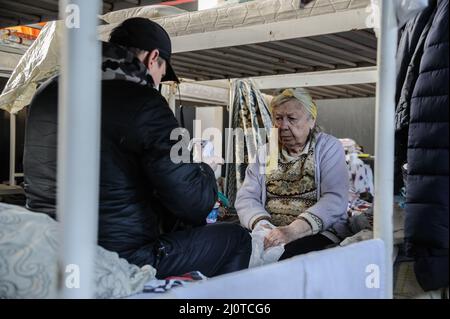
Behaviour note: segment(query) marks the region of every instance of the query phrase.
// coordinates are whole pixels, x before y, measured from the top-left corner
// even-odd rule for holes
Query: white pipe
[[[12,113],[10,113],[10,157],[9,164],[10,162],[9,169],[9,185],[13,186],[16,185],[15,176],[15,165],[16,143],[16,114]]]
[[[59,106],[58,139],[57,213],[62,222],[61,269],[63,276],[61,285],[63,298],[93,298],[94,280],[94,266],[96,254],[98,219],[100,138],[100,74],[101,48],[97,38],[97,23],[101,2],[97,0],[61,0],[59,11],[65,23],[61,56],[61,75],[59,89]]]
[[[229,122],[228,129],[228,133],[226,141],[225,160],[225,171],[224,192],[227,196],[227,187],[229,170],[231,165],[235,165],[233,159],[233,137],[232,130],[234,129],[232,126],[234,106],[234,82],[230,78],[229,83],[229,94],[228,117],[229,115],[228,124]]]
[[[170,108],[172,112],[176,115],[176,94],[177,84],[173,83],[168,87],[169,91],[168,98],[168,103]]]
[[[375,186],[374,209],[374,237],[383,240],[385,247],[386,259],[385,257],[384,273],[380,274],[384,277],[387,298],[393,298],[393,189],[394,167],[394,130],[395,108],[396,69],[397,27],[395,8],[395,1],[389,0],[382,0],[380,11],[381,15],[380,34],[378,41],[378,81],[376,99],[375,156]]]

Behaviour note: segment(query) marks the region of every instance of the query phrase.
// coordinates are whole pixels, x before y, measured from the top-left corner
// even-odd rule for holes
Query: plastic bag
[[[216,202],[212,210],[208,215],[206,219],[207,224],[214,223],[217,221],[219,211],[220,203],[218,202]]]
[[[264,250],[264,238],[275,226],[268,222],[257,224],[251,234],[252,238],[252,252],[249,264],[249,268],[256,267],[276,262],[281,256],[284,252],[284,245],[275,246]],[[267,224],[271,229],[262,226]]]

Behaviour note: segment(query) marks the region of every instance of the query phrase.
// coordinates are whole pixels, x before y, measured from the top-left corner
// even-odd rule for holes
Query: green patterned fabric
[[[234,82],[233,89],[234,96],[232,112],[232,122],[231,120],[232,129],[242,129],[244,133],[245,141],[238,134],[232,142],[232,148],[234,156],[233,163],[227,164],[226,181],[226,196],[230,199],[230,204],[234,207],[236,195],[244,180],[245,176],[245,171],[249,162],[249,156],[256,155],[258,149],[263,145],[267,143],[269,134],[272,127],[272,122],[268,106],[261,93],[256,87],[253,81],[249,80],[238,80]],[[263,136],[262,131],[266,132],[266,136]]]

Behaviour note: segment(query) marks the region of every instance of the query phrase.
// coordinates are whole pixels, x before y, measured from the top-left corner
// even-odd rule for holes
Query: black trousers
[[[304,237],[294,241],[285,245],[285,251],[279,259],[280,260],[286,259],[295,256],[307,253],[314,251],[318,251],[334,246],[334,242],[325,236],[320,234],[316,234],[316,235]]]
[[[178,275],[197,270],[208,277],[215,276],[247,268],[248,266],[251,253],[251,238],[247,230],[237,224],[225,223],[217,223],[167,234],[160,236],[157,241],[148,248],[151,253],[149,257],[151,265],[157,269],[156,278],[164,278],[169,276]]]

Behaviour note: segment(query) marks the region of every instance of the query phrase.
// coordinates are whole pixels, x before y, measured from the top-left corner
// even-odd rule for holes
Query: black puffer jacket
[[[397,64],[397,88],[399,88],[396,93],[396,130],[398,131],[406,127],[407,128],[409,124],[409,116],[412,91],[416,82],[418,76],[421,58],[423,54],[425,41],[428,35],[436,10],[436,2],[431,0],[429,6],[419,13],[415,18],[408,21],[401,33],[396,60]]]
[[[407,252],[415,258],[415,272],[419,283],[426,290],[436,289],[448,286],[449,254],[449,106],[448,96],[449,92],[449,40],[448,17],[448,0],[440,0],[437,5],[437,9],[425,42],[418,75],[413,91],[410,104],[410,117],[407,159],[408,163],[407,200],[406,210],[405,231]]]
[[[396,114],[395,119],[396,130],[395,135],[396,146],[395,151],[395,192],[399,193],[400,189],[403,185],[403,179],[401,167],[407,162],[407,154],[408,132],[410,117],[410,106],[412,93],[419,73],[420,63],[424,48],[425,41],[432,23],[436,9],[436,1],[431,0],[428,7],[421,12],[414,18],[407,22],[405,26],[402,30],[396,58],[397,66]]]
[[[133,258],[139,258],[139,249],[152,242],[158,237],[161,218],[168,215],[175,216],[191,224],[204,224],[207,215],[215,203],[217,190],[214,174],[207,164],[184,163],[174,164],[170,158],[170,151],[176,141],[170,141],[170,133],[178,124],[166,101],[157,90],[148,85],[143,85],[125,80],[103,80],[102,85],[101,177],[100,181],[99,244],[109,250],[115,251],[133,263]],[[25,185],[28,208],[37,211],[43,211],[55,217],[57,104],[57,77],[42,86],[33,100],[30,108],[27,126],[24,161]]]

